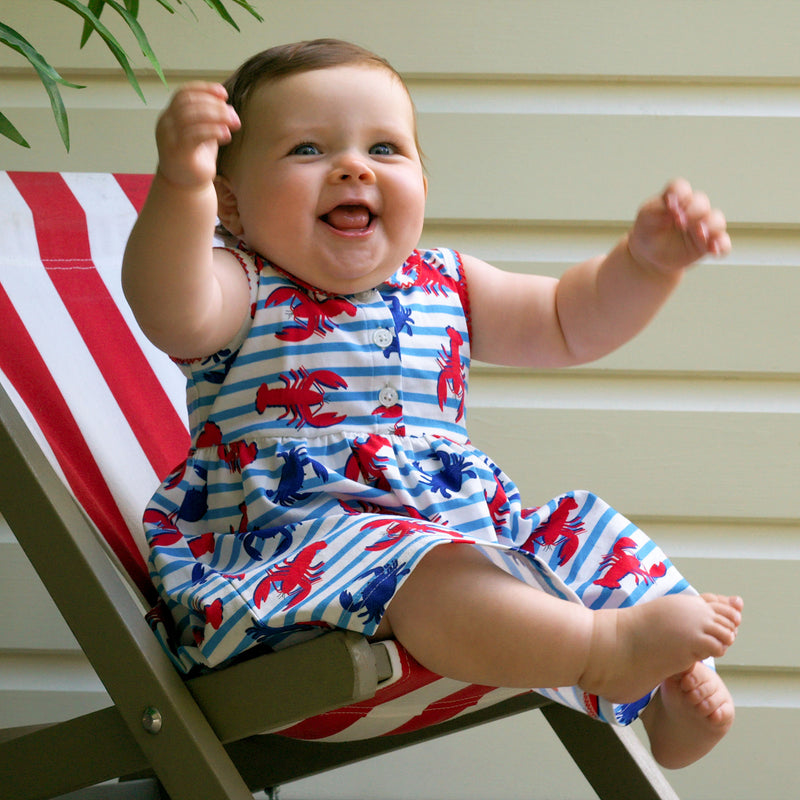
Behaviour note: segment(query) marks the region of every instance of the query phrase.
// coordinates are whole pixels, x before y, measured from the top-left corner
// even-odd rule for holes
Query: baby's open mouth
[[[341,205],[334,208],[320,218],[335,230],[346,231],[364,230],[369,227],[375,217],[365,205]]]

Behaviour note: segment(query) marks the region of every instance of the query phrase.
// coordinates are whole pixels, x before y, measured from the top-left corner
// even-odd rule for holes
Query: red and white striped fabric
[[[184,457],[189,441],[186,425],[184,378],[176,367],[141,335],[121,292],[120,267],[126,240],[149,186],[150,176],[76,173],[0,173],[0,225],[3,244],[0,261],[0,380],[72,491],[149,602],[156,601],[145,563],[147,547],[141,529],[141,513],[159,481]],[[432,674],[415,662],[400,646],[390,645],[394,676],[380,687],[376,698],[301,722],[281,732],[292,737],[333,741],[364,738],[413,730],[504,700],[520,691],[468,685]]]
[[[0,173],[0,203],[4,244],[0,258],[0,313],[3,323],[0,369],[51,448],[70,487],[139,586],[152,597],[144,561],[145,547],[141,531],[141,512],[159,478],[175,464],[188,445],[183,382],[168,358],[157,352],[139,332],[122,296],[119,276],[123,248],[148,184],[146,177],[78,174]]]

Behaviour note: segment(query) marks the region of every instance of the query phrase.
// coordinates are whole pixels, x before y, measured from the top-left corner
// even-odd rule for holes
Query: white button
[[[362,303],[366,303],[371,302],[373,298],[373,294],[374,290],[366,290],[368,291],[357,292],[354,296],[357,301]]]
[[[373,333],[373,341],[379,348],[384,349],[390,346],[394,338],[394,337],[391,331],[385,328],[378,328]]]
[[[392,386],[386,386],[379,392],[379,402],[385,407],[389,408],[397,404],[399,397],[398,392]]]

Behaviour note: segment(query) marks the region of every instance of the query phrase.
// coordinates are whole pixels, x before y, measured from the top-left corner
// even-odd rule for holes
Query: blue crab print
[[[646,695],[639,700],[632,703],[622,704],[615,708],[615,716],[618,722],[622,725],[628,725],[638,718],[640,711],[649,703],[650,695]]]
[[[393,559],[384,565],[380,565],[359,575],[357,581],[371,575],[375,576],[366,585],[361,592],[361,599],[356,602],[348,590],[341,591],[339,599],[341,604],[346,611],[357,613],[359,618],[363,618],[367,626],[372,622],[379,623],[385,611],[386,605],[395,593],[399,579],[410,573],[410,569],[405,568],[405,562],[399,564],[397,559]]]
[[[224,381],[238,355],[239,350],[233,351],[225,349],[203,361],[202,366],[210,366],[203,374],[203,378],[210,383],[217,384],[222,384]]]
[[[400,356],[399,338],[398,334],[406,330],[409,336],[413,335],[412,327],[411,310],[404,307],[400,302],[399,298],[393,295],[386,299],[394,322],[395,334],[392,342],[383,352],[384,357],[388,359],[392,353],[396,353]]]
[[[464,478],[476,478],[477,476],[474,470],[469,468],[471,464],[465,456],[446,452],[438,453],[434,454],[443,466],[439,472],[432,474],[426,473],[419,462],[415,461],[414,465],[420,472],[422,477],[432,488],[432,492],[440,492],[445,499],[451,498],[450,492],[460,492]]]
[[[262,546],[265,540],[281,536],[280,541],[270,557],[275,558],[279,557],[291,546],[293,539],[292,533],[297,524],[290,524],[285,526],[247,531],[242,531],[235,534],[242,542],[243,549],[252,560],[257,561],[263,560]]]
[[[277,488],[266,492],[266,495],[276,503],[283,506],[288,506],[308,498],[311,494],[301,492],[305,478],[305,467],[311,465],[315,474],[323,481],[328,481],[328,472],[324,465],[308,456],[305,447],[299,446],[276,454],[285,461]]]
[[[204,467],[193,465],[194,472],[204,482],[198,487],[193,485],[186,491],[179,507],[167,516],[171,521],[180,520],[188,522],[197,522],[204,517],[208,509],[208,496],[207,471]]]

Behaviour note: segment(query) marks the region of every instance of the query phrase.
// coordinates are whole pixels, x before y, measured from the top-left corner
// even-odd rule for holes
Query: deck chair
[[[155,483],[182,458],[187,446],[182,376],[141,337],[119,291],[119,269],[125,240],[150,183],[146,175],[0,173],[0,506],[3,515],[110,696],[112,705],[79,717],[38,726],[0,730],[0,787],[8,800],[34,800],[56,796],[240,800],[297,779],[512,714],[539,708],[601,799],[660,800],[677,797],[631,730],[603,724],[537,695],[455,683],[426,672],[395,643],[373,644],[352,633],[334,632],[277,652],[259,653],[217,670],[187,678],[179,673],[156,640],[149,623],[156,599],[148,579],[139,519]]]

